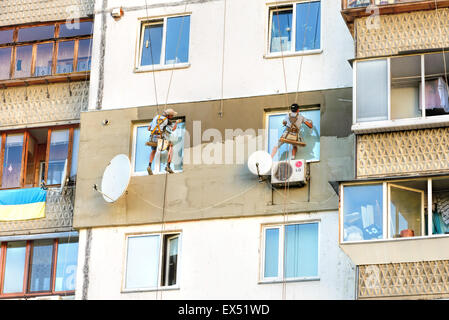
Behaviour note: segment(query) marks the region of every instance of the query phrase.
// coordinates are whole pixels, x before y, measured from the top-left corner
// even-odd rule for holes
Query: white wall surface
[[[104,62],[104,87],[102,109],[108,109],[149,105],[156,105],[153,76],[155,77],[158,104],[213,100],[222,98],[222,62],[224,22],[224,0],[189,1],[187,5],[181,1],[147,0],[149,17],[173,14],[191,13],[189,61],[191,66],[184,69],[180,69],[138,73],[134,72],[138,36],[140,23],[138,19],[147,17],[145,0],[109,0],[107,10],[121,6],[125,9],[124,16],[116,22],[107,12],[106,44]],[[280,58],[264,59],[268,44],[268,3],[272,4],[276,1],[248,0],[227,0],[226,15],[226,30],[223,93],[223,99],[285,93],[284,67],[288,92],[297,92],[299,74],[300,74],[299,92],[352,86],[352,70],[347,60],[353,57],[353,40],[340,14],[341,6],[340,1],[332,0],[321,0],[321,44],[322,52],[303,56],[284,57],[284,61]],[[100,33],[101,13],[95,15],[96,21],[93,51],[94,56],[91,80],[90,110],[95,108],[98,93],[99,67],[101,60],[99,56],[101,38]],[[102,0],[97,0],[96,9],[101,8]],[[302,60],[302,72],[299,72]],[[171,75],[172,79],[170,89],[169,85]]]
[[[125,238],[127,234],[151,232],[158,232],[162,230],[162,225],[149,225],[92,229],[92,240],[90,244],[90,257],[87,276],[89,280],[87,299],[155,299],[158,293],[158,299],[282,299],[282,283],[259,284],[261,236],[261,225],[268,223],[282,223],[285,216],[206,220],[165,224],[164,231],[181,230],[181,237],[178,280],[179,289],[174,290],[148,291],[123,293],[121,288],[124,275],[124,267],[126,243]],[[354,299],[355,289],[355,269],[349,259],[338,246],[338,212],[287,215],[286,222],[320,220],[319,233],[319,280],[286,283],[286,299]],[[80,231],[76,299],[82,299],[83,282],[86,277],[84,261],[86,244],[86,229]]]

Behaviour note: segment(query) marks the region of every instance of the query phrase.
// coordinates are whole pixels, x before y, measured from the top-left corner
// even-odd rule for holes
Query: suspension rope
[[[222,59],[221,86],[221,95],[220,108],[219,117],[221,118],[223,117],[224,107],[224,76],[225,68],[224,70],[225,62],[225,51],[226,31],[226,16],[227,4],[227,0],[224,0],[224,4],[223,25],[223,40],[222,55]]]

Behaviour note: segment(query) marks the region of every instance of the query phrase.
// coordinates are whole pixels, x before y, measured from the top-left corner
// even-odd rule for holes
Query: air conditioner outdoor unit
[[[305,177],[305,169],[306,161],[302,160],[291,160],[285,161],[273,162],[271,176],[271,184],[277,186],[281,185],[282,186],[288,185],[289,186],[304,186],[306,182]]]

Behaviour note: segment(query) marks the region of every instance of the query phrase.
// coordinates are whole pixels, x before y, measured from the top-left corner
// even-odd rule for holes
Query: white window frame
[[[321,254],[320,256],[321,236],[321,223],[320,219],[313,219],[315,220],[294,221],[287,223],[268,224],[262,225],[261,232],[261,252],[260,256],[261,260],[260,263],[259,284],[268,283],[290,282],[311,281],[316,281],[320,280],[320,262]],[[285,226],[292,225],[297,225],[299,224],[317,224],[318,228],[317,235],[318,233],[318,241],[317,248],[318,252],[317,261],[317,276],[306,277],[284,278],[284,252]],[[278,268],[278,276],[274,277],[265,277],[265,235],[267,229],[279,229],[279,240],[278,247],[279,245]]]
[[[175,63],[165,64],[165,58],[167,23],[167,19],[177,17],[190,16],[190,32],[191,30],[192,16],[192,12],[186,12],[184,13],[180,13],[161,16],[157,16],[149,18],[139,18],[139,21],[137,31],[136,52],[134,72],[146,72],[157,71],[186,68],[190,67],[191,51],[190,52],[191,44],[191,31],[189,34],[189,44],[188,48],[189,52],[189,62]],[[145,32],[145,27],[149,25],[159,25],[161,24],[163,25],[162,36],[161,53],[161,57],[158,64],[150,65],[146,65],[142,66],[141,61],[143,46],[143,41]]]
[[[445,115],[441,115],[426,117],[425,98],[425,54],[443,54],[442,50],[441,52],[430,52],[426,53],[405,55],[390,57],[375,58],[358,60],[353,62],[353,118],[352,131],[358,134],[377,132],[382,132],[396,130],[415,129],[433,127],[444,125],[449,125],[449,114]],[[421,76],[420,95],[421,99],[422,113],[420,117],[399,119],[391,119],[391,59],[406,57],[410,56],[421,56]],[[359,122],[357,120],[357,66],[358,62],[371,61],[375,60],[387,60],[387,104],[388,116],[386,120]]]
[[[271,150],[268,150],[269,138],[269,117],[272,116],[284,114],[287,115],[290,111],[290,109],[286,109],[283,111],[273,111],[265,112],[265,116],[264,118],[265,124],[264,143],[264,147],[266,151],[270,154],[271,154]],[[300,108],[299,111],[300,113],[306,111],[319,111],[322,109],[319,107],[315,107],[311,108]],[[320,162],[321,160],[321,129],[320,132],[320,159],[316,160],[306,160],[306,163],[313,163]],[[320,118],[320,129],[321,127],[321,116]],[[298,153],[300,150],[299,148]]]
[[[427,230],[425,228],[425,191],[397,185],[398,182],[404,182],[422,180],[427,180],[427,208],[432,208],[433,202],[433,192],[432,183],[435,178],[449,179],[449,177],[443,177],[416,178],[396,180],[392,181],[373,181],[357,182],[341,183],[339,187],[340,198],[339,215],[339,221],[340,231],[339,240],[341,244],[362,243],[380,242],[401,241],[445,237],[449,237],[449,234],[433,234],[433,227],[432,210],[428,210],[428,221]],[[383,227],[383,235],[382,239],[361,240],[353,241],[344,241],[344,186],[365,186],[373,184],[383,184],[383,215],[382,219]],[[390,210],[391,190],[391,186],[403,189],[421,192],[422,205],[421,206],[421,236],[398,238],[393,238],[391,234],[391,214]],[[426,230],[428,235],[425,235]]]
[[[182,241],[182,231],[176,230],[166,230],[168,231],[157,232],[125,234],[125,249],[123,262],[122,287],[121,293],[135,292],[146,291],[169,290],[175,290],[180,289],[180,269]],[[129,238],[138,237],[144,237],[147,236],[159,236],[159,250],[158,255],[159,259],[158,264],[158,272],[157,287],[148,287],[134,288],[130,289],[126,288],[127,263],[128,251],[128,244]],[[163,269],[162,271],[164,252],[167,249],[164,245],[164,241],[165,237],[175,237],[176,235],[178,238],[178,254],[176,276],[176,284],[171,286],[165,285],[166,281],[163,278]]]
[[[277,3],[272,3],[274,2],[267,3],[268,11],[267,18],[268,22],[267,31],[268,38],[264,56],[266,59],[283,57],[303,55],[319,54],[323,52],[323,32],[322,28],[323,24],[323,9],[322,0],[305,0],[301,1],[280,1]],[[303,3],[308,3],[311,2],[320,2],[320,30],[320,48],[316,49],[296,51],[296,4]],[[273,13],[279,11],[286,11],[288,10],[292,10],[292,33],[291,50],[280,52],[270,52],[271,43],[272,23]]]
[[[134,176],[147,176],[148,172],[146,170],[140,171],[136,171],[135,164],[135,160],[137,148],[137,129],[140,127],[146,127],[148,128],[151,123],[151,121],[147,122],[142,122],[133,124],[133,133],[132,144],[131,165],[131,175]],[[166,174],[165,170],[160,172],[158,173],[154,172],[153,174]],[[173,167],[172,169],[175,173],[179,173],[183,171],[181,171],[175,170]],[[156,151],[155,157],[155,161],[156,161],[159,151]],[[148,161],[149,163],[149,158]]]

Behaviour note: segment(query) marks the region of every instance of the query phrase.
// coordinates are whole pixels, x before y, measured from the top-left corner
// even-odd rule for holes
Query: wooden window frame
[[[5,298],[19,298],[34,297],[54,295],[74,295],[76,290],[60,291],[55,290],[56,283],[55,278],[56,280],[57,259],[58,255],[59,238],[53,239],[53,245],[51,263],[51,269],[50,290],[46,291],[30,292],[31,277],[32,255],[35,240],[27,240],[26,245],[25,262],[24,275],[22,292],[10,293],[3,293],[4,288],[6,256],[7,246],[8,242],[1,242],[0,249],[0,299]]]
[[[25,186],[27,171],[27,160],[30,134],[29,129],[23,129],[21,130],[15,130],[0,132],[1,137],[0,160],[0,190],[17,189],[27,188]],[[19,187],[6,188],[2,188],[3,168],[5,148],[6,138],[8,134],[12,134],[14,133],[23,133],[24,135],[23,141],[22,156],[20,180]],[[69,130],[69,141],[67,156],[67,177],[71,171],[72,159],[73,152],[74,130],[79,129],[79,125],[65,125],[63,126],[37,128],[40,129],[47,129],[46,155],[45,158],[45,183],[47,182],[48,166],[50,153],[51,137],[52,131]],[[47,185],[53,187],[61,185],[59,184],[54,184],[52,185]],[[38,181],[37,186],[39,186],[41,181]]]
[[[59,37],[60,26],[66,24],[66,21],[58,21],[60,22],[33,24],[31,26],[30,24],[11,27],[0,27],[0,31],[10,29],[14,29],[13,36],[13,42],[11,43],[0,44],[0,48],[11,48],[10,71],[8,79],[0,80],[3,81],[18,79],[39,78],[70,74],[84,74],[91,71],[77,71],[79,42],[80,40],[89,39],[93,42],[93,33],[89,35],[81,35],[69,37]],[[37,55],[37,46],[44,43],[53,43],[52,63],[51,74],[44,76],[35,75],[35,67]],[[56,69],[59,43],[64,41],[74,41],[73,64],[73,71],[69,73],[56,73]],[[22,42],[18,41],[18,34],[20,29],[31,27],[45,26],[46,25],[54,25],[55,27],[53,38],[41,40],[23,41]],[[29,75],[21,77],[15,77],[16,52],[16,48],[25,45],[32,45],[31,69]],[[80,20],[80,22],[93,22],[93,19],[85,18]]]

